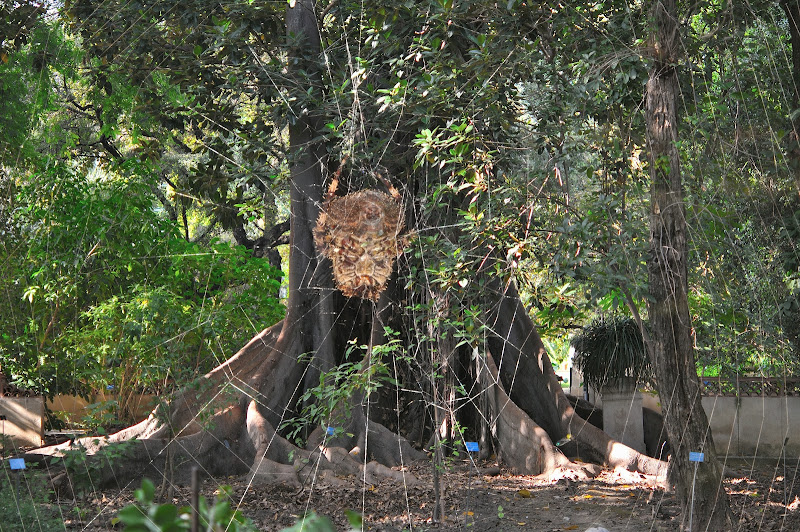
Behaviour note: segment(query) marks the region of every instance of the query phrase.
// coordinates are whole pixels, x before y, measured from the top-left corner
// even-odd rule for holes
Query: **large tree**
[[[596,470],[570,460],[554,443],[573,442],[585,459],[654,475],[662,473],[664,464],[620,444],[576,415],[560,386],[539,335],[518,294],[510,265],[519,213],[493,196],[508,186],[504,168],[514,168],[515,152],[508,149],[526,129],[520,119],[525,60],[535,54],[538,32],[550,11],[540,12],[521,3],[504,10],[493,3],[431,3],[428,10],[389,3],[334,3],[321,10],[310,0],[294,0],[286,10],[284,39],[263,33],[274,26],[274,13],[253,12],[265,19],[258,26],[244,13],[210,5],[215,31],[247,35],[251,66],[240,69],[241,56],[225,57],[251,83],[253,111],[266,102],[274,116],[282,108],[289,141],[286,157],[291,213],[288,308],[284,321],[262,332],[225,363],[169,398],[146,420],[104,439],[82,441],[92,454],[123,443],[128,459],[117,459],[106,477],[118,480],[126,475],[186,475],[185,463],[198,463],[209,474],[249,473],[258,482],[297,482],[324,470],[371,475],[397,475],[387,468],[422,457],[427,441],[481,439],[485,454],[495,449],[504,462],[523,474],[588,476]],[[357,245],[356,278],[374,276],[378,239],[357,232],[378,222],[406,220],[414,235],[401,226],[394,231],[394,253],[410,240],[398,281],[363,292],[370,298],[344,297],[312,235],[322,208],[344,247]],[[95,63],[98,90],[109,92],[103,81],[123,73],[131,61],[123,36],[100,37],[102,61]],[[236,79],[206,80],[195,90],[184,74],[204,75],[202,70],[176,74],[180,89],[206,102],[226,94]],[[143,12],[154,21],[168,20],[163,26],[144,24],[149,32],[178,21],[206,29],[208,21],[184,18],[156,3]],[[207,41],[190,46],[179,40],[172,51],[159,55],[158,66],[183,54],[190,63],[205,54]],[[336,221],[331,204],[346,197],[367,199]],[[109,5],[100,15],[78,2],[72,8],[88,17],[119,17]],[[206,125],[199,110],[184,121],[197,130]],[[322,194],[333,178],[339,184],[337,197]],[[350,393],[332,403],[326,401],[337,387]],[[86,27],[115,29],[116,25],[96,21]],[[367,188],[381,190],[358,196],[340,196]],[[204,33],[179,32],[186,43]],[[138,71],[139,83],[146,87],[152,78]],[[379,169],[385,183],[365,169]],[[133,31],[142,40],[153,36]]]

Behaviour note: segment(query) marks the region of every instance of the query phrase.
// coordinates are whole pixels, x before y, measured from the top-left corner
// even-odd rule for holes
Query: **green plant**
[[[91,509],[85,508],[78,506],[72,507],[72,512],[81,523],[91,514]]]
[[[82,445],[78,444],[77,447],[65,450],[60,457],[55,457],[51,459],[51,464],[56,465],[62,465],[65,469],[72,486],[73,492],[78,493],[90,488],[91,484],[91,471],[90,462],[87,455],[86,450]]]
[[[282,319],[284,310],[278,296],[281,273],[244,247],[213,239],[190,243],[175,222],[166,218],[153,205],[154,176],[146,167],[134,162],[98,169],[94,176],[65,165],[55,165],[19,178],[9,190],[14,207],[8,219],[19,241],[0,243],[0,288],[6,295],[0,303],[0,363],[9,380],[22,387],[50,396],[59,393],[74,393],[87,398],[113,388],[113,399],[92,411],[90,424],[135,423],[131,400],[142,392],[167,395],[175,386],[206,373],[248,341],[253,333]],[[90,227],[92,231],[72,229]]]
[[[192,509],[188,506],[178,507],[173,504],[158,504],[154,502],[155,490],[154,484],[148,479],[143,479],[141,487],[135,491],[134,496],[138,504],[128,505],[119,512],[117,520],[124,525],[127,532],[174,532],[191,529],[191,521]],[[207,531],[245,532],[256,530],[254,524],[239,511],[232,508],[230,501],[231,488],[223,485],[212,506],[208,504],[204,498],[200,497],[198,507],[200,529]]]
[[[130,447],[135,444],[135,440],[129,440],[106,445],[99,449],[95,454],[90,456],[84,446],[79,442],[73,447],[62,452],[62,456],[51,458],[51,464],[64,466],[74,492],[79,493],[91,490],[94,482],[100,475],[101,471],[104,467],[111,466],[116,462],[124,458]]]
[[[345,354],[345,359],[358,358],[358,362],[345,362],[320,375],[320,384],[305,391],[300,399],[304,406],[299,416],[287,420],[281,425],[281,429],[289,429],[287,437],[299,442],[301,432],[305,426],[324,424],[332,428],[334,437],[342,434],[343,430],[339,425],[350,416],[350,402],[355,394],[370,395],[385,383],[393,383],[389,369],[384,359],[393,355],[400,350],[402,344],[394,332],[387,328],[386,333],[390,338],[386,343],[373,347],[369,360],[365,361],[362,354],[369,349],[366,345],[357,346],[356,341],[349,341]]]
[[[33,472],[11,472],[5,464],[2,468],[4,478],[0,486],[0,527],[4,530],[18,530],[33,529],[43,532],[58,530],[64,530],[63,522],[59,518],[57,508],[49,503],[50,490],[44,477]]]
[[[601,318],[584,327],[581,333],[575,336],[571,343],[575,350],[574,363],[582,373],[585,381],[596,390],[600,390],[603,386],[614,383],[625,377],[632,377],[637,383],[651,376],[650,364],[642,336],[637,323],[631,318],[624,317],[620,318]]]
[[[280,532],[335,532],[338,530],[328,517],[317,515],[313,511],[298,520],[293,526],[284,529]],[[350,510],[345,510],[346,516],[351,527],[351,531],[363,530],[363,520],[361,515]]]
[[[117,414],[119,407],[119,402],[114,399],[110,399],[87,405],[85,414],[82,419],[82,425],[88,429],[94,431],[102,431],[104,427],[109,426],[120,420]]]

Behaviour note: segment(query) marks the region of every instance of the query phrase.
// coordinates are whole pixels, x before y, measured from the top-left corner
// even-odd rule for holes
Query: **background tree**
[[[646,342],[654,369],[656,386],[664,406],[665,426],[672,453],[670,473],[675,482],[685,514],[696,508],[696,516],[684,516],[692,530],[729,530],[733,525],[727,496],[722,485],[722,467],[717,458],[706,415],[701,403],[701,392],[694,356],[688,301],[688,229],[686,221],[680,158],[677,146],[679,141],[678,88],[677,64],[680,56],[680,30],[675,2],[655,2],[652,13],[655,36],[654,43],[655,55],[647,87],[647,129],[650,152],[651,181],[650,256],[648,262],[651,299],[648,303],[649,331]],[[706,458],[694,469],[689,459],[689,452],[703,452]]]
[[[276,322],[284,312],[278,298],[280,273],[248,252],[207,235],[203,243],[188,242],[177,224],[158,209],[158,181],[156,169],[131,154],[127,146],[115,147],[119,133],[96,131],[97,114],[85,112],[90,108],[82,63],[85,57],[77,42],[57,24],[35,19],[25,40],[21,32],[0,67],[0,84],[6,93],[0,174],[3,188],[0,274],[2,329],[0,336],[0,365],[14,384],[45,394],[74,393],[89,397],[112,386],[119,397],[107,405],[118,423],[133,420],[125,403],[129,394],[147,392],[169,393],[177,382],[208,372],[249,338],[253,329]],[[107,160],[103,142],[120,155]],[[99,158],[84,158],[95,151]]]

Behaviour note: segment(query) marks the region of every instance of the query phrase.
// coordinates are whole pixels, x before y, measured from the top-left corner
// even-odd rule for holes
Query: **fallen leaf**
[[[532,494],[529,490],[525,489],[520,489],[517,493],[520,497],[525,498],[531,498]]]
[[[795,495],[794,500],[786,506],[789,511],[794,511],[800,508],[800,497],[799,499],[797,495]]]
[[[565,530],[574,530],[578,529],[578,525],[571,525],[566,527],[562,528]]]

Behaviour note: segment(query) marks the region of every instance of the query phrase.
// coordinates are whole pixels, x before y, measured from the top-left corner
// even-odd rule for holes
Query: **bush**
[[[243,247],[216,240],[202,244],[186,241],[175,222],[167,219],[156,209],[151,190],[155,185],[144,169],[133,167],[98,176],[82,175],[66,166],[58,166],[24,178],[15,190],[13,216],[7,222],[14,246],[0,244],[0,290],[5,295],[0,302],[0,364],[12,383],[47,396],[70,392],[86,397],[113,387],[117,404],[109,404],[120,422],[130,423],[125,402],[131,394],[145,392],[164,394],[219,365],[261,330],[283,318],[284,309],[278,297],[281,273]]]

